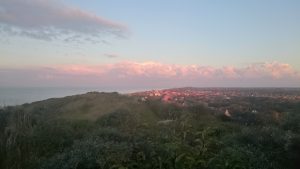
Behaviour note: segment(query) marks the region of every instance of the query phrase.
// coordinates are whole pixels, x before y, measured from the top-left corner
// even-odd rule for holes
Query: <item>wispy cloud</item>
[[[120,56],[118,54],[110,53],[106,53],[103,55],[109,58],[116,58]]]
[[[122,37],[126,36],[127,29],[124,25],[108,20],[96,15],[78,8],[65,4],[57,0],[0,0],[0,28],[1,32],[11,35],[24,36],[36,39],[48,40],[61,39],[70,42],[74,42],[90,40],[92,42],[101,42],[103,37],[109,35],[113,35],[118,37]]]
[[[24,84],[21,79],[24,79],[24,76],[28,76],[29,81],[40,82],[41,84],[45,84],[84,85],[119,86],[117,85],[128,86],[153,87],[205,86],[226,86],[257,87],[265,86],[276,87],[284,86],[299,87],[300,81],[300,73],[287,64],[276,62],[270,62],[253,64],[243,67],[226,66],[219,68],[209,66],[195,65],[187,65],[165,64],[157,62],[144,62],[142,63],[136,62],[126,61],[112,64],[90,65],[74,65],[54,66],[46,68],[10,70],[0,71],[0,75],[7,78],[0,79],[0,84]],[[23,78],[17,78],[22,74]]]

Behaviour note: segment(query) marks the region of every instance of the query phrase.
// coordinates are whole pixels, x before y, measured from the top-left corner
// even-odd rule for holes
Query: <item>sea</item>
[[[31,102],[39,101],[51,98],[58,98],[73,95],[82,94],[93,91],[100,92],[109,92],[128,93],[145,90],[143,89],[123,88],[101,87],[0,87],[0,107],[19,105],[26,103],[33,103]]]

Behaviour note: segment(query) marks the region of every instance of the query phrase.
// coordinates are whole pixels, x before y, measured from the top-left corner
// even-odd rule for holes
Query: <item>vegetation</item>
[[[264,112],[252,113],[236,108],[231,117],[227,117],[216,109],[196,104],[185,107],[163,103],[157,100],[150,100],[143,102],[136,98],[112,93],[98,93],[94,92],[81,95],[73,96],[57,99],[53,99],[12,107],[7,107],[0,110],[0,169],[7,169],[219,169],[297,169],[300,165],[300,102],[264,104],[270,100],[244,98],[241,102],[263,107]],[[237,105],[228,105],[233,107]]]

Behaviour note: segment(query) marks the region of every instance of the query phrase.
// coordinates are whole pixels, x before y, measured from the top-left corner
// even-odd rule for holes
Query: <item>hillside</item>
[[[0,169],[96,169],[100,168],[132,169],[137,168],[150,169],[154,168],[163,169],[189,169],[204,168],[208,169],[239,168],[245,169],[286,168],[296,169],[299,165],[300,153],[300,101],[270,97],[250,97],[245,95],[231,96],[227,94],[226,98],[218,96],[213,98],[197,95],[186,95],[183,101],[172,99],[164,101],[163,96],[148,95],[150,92],[128,95],[123,95],[116,93],[105,93],[91,92],[86,94],[51,99],[13,107],[7,107],[0,110]],[[255,112],[247,107],[255,108]],[[176,95],[179,99],[182,95]]]
[[[110,93],[88,92],[90,93],[80,95],[68,96],[69,97],[50,99],[46,100],[32,103],[33,104],[26,104],[20,107],[26,112],[31,113],[39,113],[49,115],[58,118],[70,119],[89,120],[95,120],[101,116],[112,112],[120,109],[129,111],[133,113],[144,112],[145,114],[149,114],[147,109],[144,105],[139,103],[137,99],[133,97],[129,97],[125,95],[121,95],[117,93]]]

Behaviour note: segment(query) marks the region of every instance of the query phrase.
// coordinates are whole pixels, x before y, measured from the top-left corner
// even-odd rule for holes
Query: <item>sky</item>
[[[0,0],[0,87],[11,86],[45,87],[58,86],[83,86],[143,88],[159,88],[192,86],[197,87],[300,87],[300,1],[296,0],[229,0],[225,1],[217,0],[153,0],[149,1],[131,0],[27,0]]]

